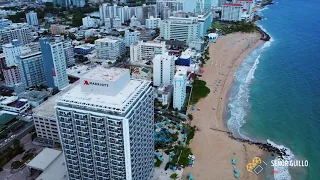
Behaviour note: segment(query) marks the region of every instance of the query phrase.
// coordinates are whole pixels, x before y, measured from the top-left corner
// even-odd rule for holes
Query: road
[[[31,122],[30,122],[26,124],[24,129],[18,133],[16,134],[15,138],[14,138],[9,141],[3,146],[0,148],[0,152],[1,152],[8,147],[12,146],[15,139],[21,140],[19,139],[21,139],[30,132],[34,129],[34,124],[32,120]]]

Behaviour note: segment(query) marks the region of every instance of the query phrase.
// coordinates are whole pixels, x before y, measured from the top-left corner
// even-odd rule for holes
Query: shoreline
[[[236,166],[239,170],[240,179],[253,180],[257,180],[262,178],[253,173],[249,173],[245,168],[247,163],[251,162],[252,158],[257,156],[261,157],[265,156],[267,152],[255,145],[238,139],[234,139],[231,133],[222,132],[225,131],[229,132],[224,116],[226,111],[230,89],[234,80],[234,74],[247,56],[265,41],[261,40],[261,35],[258,31],[253,33],[234,33],[219,37],[216,43],[211,43],[209,47],[210,53],[210,58],[204,66],[204,73],[200,79],[206,81],[211,91],[208,96],[198,102],[195,109],[200,108],[202,111],[192,111],[188,108],[188,113],[193,114],[194,118],[191,124],[196,126],[200,130],[196,132],[195,136],[190,145],[191,148],[196,158],[195,163],[193,168],[189,167],[185,168],[183,177],[186,177],[190,172],[194,175],[196,179],[207,180],[211,180],[213,176],[221,180],[226,180],[235,179],[233,171],[234,165],[231,164],[231,160],[234,156],[238,161]],[[215,111],[212,110],[212,106],[217,107]]]

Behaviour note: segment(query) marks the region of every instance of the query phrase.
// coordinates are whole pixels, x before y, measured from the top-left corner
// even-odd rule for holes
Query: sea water
[[[265,19],[256,23],[272,36],[272,40],[262,45],[255,50],[247,57],[242,65],[235,74],[235,81],[231,89],[228,107],[228,113],[227,124],[230,130],[237,136],[249,139],[272,143],[275,146],[288,149],[287,151],[289,155],[286,159],[293,159],[308,160],[309,166],[305,168],[272,167],[268,166],[264,173],[264,179],[269,180],[320,180],[320,9],[318,0],[277,0],[272,4],[258,13]],[[270,156],[265,159],[269,161],[275,157]]]

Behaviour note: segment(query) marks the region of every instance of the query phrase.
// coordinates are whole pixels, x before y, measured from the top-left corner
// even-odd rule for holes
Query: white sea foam
[[[274,174],[274,179],[277,180],[291,180],[291,176],[290,176],[288,167],[282,166],[275,166],[274,169],[275,172],[280,172]],[[268,139],[267,142],[273,146],[279,149],[285,149],[285,151],[288,156],[282,157],[286,160],[291,161],[289,160],[294,160],[294,155],[289,148],[287,148],[282,145],[278,145],[273,142],[272,141]],[[275,160],[280,160],[280,157],[276,157]]]
[[[235,85],[232,89],[232,91],[237,93],[231,93],[228,106],[230,110],[230,117],[227,123],[228,127],[236,136],[238,135],[245,139],[249,139],[245,134],[240,131],[240,129],[245,123],[244,119],[247,114],[247,110],[249,109],[249,102],[248,104],[249,96],[249,87],[250,83],[254,77],[254,73],[259,63],[260,56],[261,52],[264,48],[264,45],[260,48],[255,50],[246,58],[241,66],[235,74]]]

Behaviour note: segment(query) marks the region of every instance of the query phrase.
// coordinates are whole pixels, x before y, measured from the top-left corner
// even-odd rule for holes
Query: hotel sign
[[[84,85],[88,86],[91,85],[104,87],[108,87],[108,84],[95,82],[89,82],[88,80],[84,80]]]

